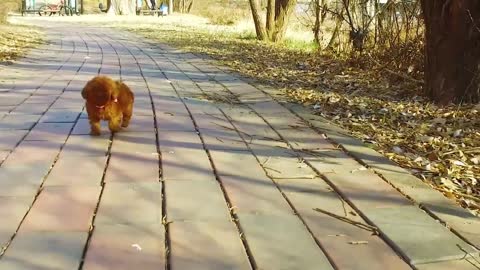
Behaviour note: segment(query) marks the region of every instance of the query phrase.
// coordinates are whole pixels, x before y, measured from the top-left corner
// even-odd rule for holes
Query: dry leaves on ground
[[[416,81],[422,74],[417,72],[417,79],[403,79],[397,76],[388,75],[381,69],[375,69],[375,65],[366,67],[330,56],[285,48],[280,45],[267,44],[222,32],[209,32],[203,29],[166,24],[162,26],[161,31],[150,26],[130,28],[130,30],[190,52],[205,54],[240,73],[282,89],[290,99],[313,107],[317,113],[348,129],[355,136],[370,144],[376,149],[444,193],[448,197],[455,199],[463,206],[478,214],[480,209],[480,106],[454,106],[439,108],[429,103],[419,96],[420,86]]]
[[[35,30],[31,27],[6,24],[8,25],[0,25],[0,63],[7,64],[12,63],[14,59],[15,59],[23,55],[30,48],[37,46],[42,43],[41,34],[39,31]]]

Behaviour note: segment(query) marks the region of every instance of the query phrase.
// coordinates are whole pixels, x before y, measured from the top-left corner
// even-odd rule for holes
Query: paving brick
[[[107,158],[106,156],[70,156],[64,155],[58,159],[47,178],[45,182],[45,186],[81,186],[83,185],[100,186],[106,164]]]
[[[477,228],[480,228],[480,218],[474,216],[467,210],[459,207],[454,201],[443,198],[442,200],[432,201],[421,205],[426,208],[438,218],[446,223],[448,227],[449,227],[458,233],[466,239],[478,249],[480,249],[480,230]]]
[[[294,149],[301,150],[306,149],[315,150],[313,149],[330,150],[335,149],[335,146],[332,144],[320,134],[309,128],[290,128],[288,129],[277,129],[281,136],[291,144]]]
[[[316,150],[310,151],[298,151],[298,154],[318,171],[323,174],[336,173],[354,173],[366,169],[365,167],[339,149],[335,150],[317,151]]]
[[[248,151],[210,151],[210,153],[215,169],[219,175],[227,175],[250,176],[259,176],[263,178],[266,175],[264,171],[253,154]]]
[[[51,164],[59,152],[63,142],[59,141],[22,141],[14,150],[2,166],[6,166],[33,163],[37,164],[44,163]]]
[[[291,115],[290,111],[283,107],[278,103],[275,101],[269,101],[265,102],[259,102],[248,104],[251,109],[262,115],[274,115],[278,116],[283,114],[284,115]]]
[[[210,150],[222,150],[237,151],[248,150],[247,146],[241,137],[237,133],[233,131],[217,130],[201,130],[201,137],[203,138],[206,148]]]
[[[277,182],[281,189],[309,228],[314,236],[320,243],[331,259],[339,269],[370,269],[374,270],[393,269],[411,269],[380,237],[375,235],[370,231],[347,221],[350,220],[364,224],[366,224],[352,208],[345,202],[324,182],[318,179],[295,179],[293,180],[278,180]],[[313,210],[314,208],[318,208],[338,216],[347,218],[348,220],[344,220],[327,215]],[[356,245],[352,243],[366,241],[366,244]],[[354,256],[349,256],[352,254],[357,254]]]
[[[162,175],[164,180],[213,180],[215,177],[209,158],[205,151],[201,149],[180,149],[177,150],[162,151]]]
[[[186,105],[192,114],[201,114],[199,113],[208,114],[219,114],[219,111],[214,102],[205,100],[204,99],[188,98],[184,98],[185,105]],[[197,95],[197,93],[194,94]]]
[[[174,181],[166,182],[165,186],[166,194],[167,218],[170,221],[224,221],[230,220],[230,218],[227,205],[224,199],[223,194],[218,182],[214,181],[201,181],[192,180],[188,181]]]
[[[448,270],[452,269],[459,270],[478,270],[480,267],[480,262],[475,258],[468,258],[468,257],[461,260],[457,260],[441,262],[424,264],[416,265],[416,269],[421,270]]]
[[[251,92],[241,93],[237,95],[238,99],[242,102],[247,103],[269,102],[273,101],[271,100],[273,99],[269,96],[257,90],[256,92]]]
[[[184,105],[179,98],[175,97],[163,96],[157,96],[152,98],[155,105],[156,115],[159,116],[163,114],[184,115],[188,115],[188,111],[186,109]]]
[[[203,145],[198,134],[195,132],[188,132],[168,131],[158,132],[158,137],[160,149],[162,153],[164,152],[177,151],[183,149],[189,150],[192,149],[203,149]]]
[[[336,186],[345,197],[365,213],[373,212],[380,208],[390,208],[400,206],[410,205],[414,204],[399,192],[374,173],[368,170],[362,170],[362,171],[335,173],[327,173],[323,175]]]
[[[115,134],[113,143],[111,151],[112,155],[116,155],[118,153],[137,153],[152,154],[156,154],[157,152],[156,134],[153,132],[127,132],[123,133],[119,133]]]
[[[250,115],[255,115],[255,113],[249,108],[245,105],[239,104],[231,104],[233,105],[225,106],[222,109],[222,110],[225,114],[231,118],[233,118],[240,119],[237,117],[247,117]]]
[[[239,130],[241,134],[247,141],[254,136],[260,138],[262,137],[274,139],[279,139],[278,135],[275,132],[263,119],[257,116],[252,114],[246,115],[237,115],[231,116],[234,126]]]
[[[161,227],[162,219],[162,212],[161,183],[158,182],[154,183],[106,183],[95,221],[95,227],[102,227],[107,225],[124,224],[128,224],[133,226],[149,224],[156,224]]]
[[[409,260],[411,264],[416,264],[434,262],[438,261],[460,259],[466,257],[466,252],[476,255],[478,252],[439,223],[433,220],[430,216],[414,206],[405,206],[396,208],[382,209],[377,209],[368,213],[367,217],[382,231],[389,241],[393,243]]]
[[[427,209],[454,230],[464,237],[478,248],[480,249],[480,233],[477,227],[480,226],[480,220],[478,217],[474,217],[471,213],[459,206],[439,192],[431,188],[430,186],[401,168],[397,167],[389,168],[387,172],[387,164],[384,164],[381,169],[377,169],[377,172],[381,172],[385,179],[415,201]]]
[[[292,157],[260,156],[259,160],[265,170],[270,177],[278,179],[290,179],[309,178],[313,178],[317,177],[317,173],[308,166],[305,162],[298,158]]]
[[[165,269],[165,254],[164,233],[163,226],[156,224],[155,225],[143,226],[133,225],[129,226],[125,225],[121,225],[103,226],[95,228],[87,250],[84,264],[82,269],[87,270],[107,270],[114,269],[119,270],[123,269],[127,270],[131,269],[154,270]]]
[[[18,94],[10,92],[6,93],[2,93],[0,96],[0,106],[18,105],[19,104],[23,102],[28,96],[29,95],[22,94]]]
[[[175,115],[167,114],[158,114],[156,118],[158,132],[169,131],[189,131],[194,132],[195,130],[192,119],[188,116]]]
[[[199,113],[193,115],[195,121],[201,132],[206,132],[203,130],[220,130],[235,132],[232,125],[231,125],[226,118],[219,114],[215,115],[211,114]]]
[[[130,123],[128,127],[121,130],[124,132],[149,132],[154,131],[154,121],[153,117],[147,116],[141,116],[133,115],[131,119]]]
[[[248,141],[247,139],[248,145],[253,153],[259,157],[268,157],[272,156],[277,158],[284,157],[290,158],[291,157],[296,157],[297,155],[287,144],[283,142],[278,140],[272,139],[258,138],[256,137]]]
[[[39,141],[46,140],[52,140],[65,141],[73,126],[73,123],[38,123],[25,138],[25,140],[36,141],[41,140]]]
[[[201,222],[195,221],[193,222],[174,222],[170,224],[171,251],[170,258],[170,262],[172,269],[196,269],[200,270],[221,269],[227,269],[236,270],[251,269],[246,253],[241,243],[239,234],[235,226],[232,222]]]
[[[4,197],[0,196],[0,216],[2,217],[2,221],[0,224],[0,249],[6,246],[15,233],[21,221],[27,212],[29,208],[33,201],[34,197],[33,196],[21,197]]]
[[[100,136],[80,135],[72,135],[68,137],[68,138],[61,152],[61,156],[68,155],[73,155],[96,156],[105,156],[108,150],[109,145],[110,141],[109,136],[105,135]]]
[[[3,186],[5,189],[8,185],[11,188],[16,189],[16,186],[29,184],[38,186],[42,183],[43,177],[47,174],[50,167],[50,163],[37,163],[33,164],[28,162],[27,164],[15,165],[10,165],[10,164],[0,167],[0,186]]]
[[[79,92],[78,94],[79,98],[63,98],[61,97],[55,101],[50,108],[50,110],[63,110],[80,111],[85,104],[85,102],[81,97]]]
[[[308,127],[304,122],[303,120],[297,117],[292,114],[291,116],[287,116],[279,117],[270,115],[266,115],[264,116],[266,121],[275,129],[279,129],[300,128],[308,128]]]
[[[11,114],[30,115],[41,115],[45,112],[46,112],[50,105],[51,104],[44,103],[46,104],[40,104],[36,103],[36,104],[27,103],[23,103],[15,108],[11,113]]]
[[[75,122],[77,119],[81,111],[74,111],[66,109],[50,109],[44,114],[40,120],[42,122],[57,122],[62,123]]]
[[[139,153],[119,152],[119,153],[111,156],[105,177],[105,182],[159,182],[159,158],[157,154],[147,154]]]
[[[8,114],[8,115],[4,117],[0,123],[0,129],[13,129],[28,130],[32,128],[38,120],[40,117],[40,115],[32,115],[12,114]]]
[[[6,150],[1,150],[0,153],[0,164],[5,160],[10,153],[10,151]]]
[[[133,112],[134,116],[148,116],[153,118],[154,113],[151,107],[136,107],[134,103],[134,105]]]
[[[15,238],[11,245],[0,260],[0,270],[32,270],[55,269],[78,269],[81,261],[85,244],[88,236],[87,232],[21,232]]]
[[[75,231],[80,232],[88,232],[90,228],[94,212],[100,193],[101,187],[83,186],[76,186],[74,187],[45,187],[37,198],[32,208],[25,219],[20,229],[21,232],[61,232],[71,232]]]
[[[326,257],[298,218],[293,215],[281,216],[246,214],[239,213],[240,224],[243,230],[246,239],[258,268],[263,269],[333,269]]]
[[[91,130],[91,127],[88,119],[84,118],[80,118],[76,122],[71,134],[74,135],[89,135]],[[108,122],[104,121],[100,121],[101,127],[102,136],[103,135],[110,135],[110,132],[108,128]]]
[[[13,150],[17,144],[21,141],[28,131],[24,130],[5,130],[0,133],[0,150]]]
[[[260,92],[258,89],[251,85],[239,80],[235,79],[232,78],[234,82],[230,82],[227,84],[224,83],[225,87],[230,91],[233,93],[238,95],[250,93],[258,93]]]
[[[0,196],[16,196],[29,197],[34,198],[40,186],[40,183],[25,183],[17,179],[16,181],[4,181],[0,180]]]
[[[254,213],[273,214],[293,214],[293,211],[276,186],[267,176],[251,175],[239,176],[221,175],[219,177],[230,201],[234,212]]]

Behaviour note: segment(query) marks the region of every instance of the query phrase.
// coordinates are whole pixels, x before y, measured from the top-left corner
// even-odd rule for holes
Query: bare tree
[[[266,23],[264,24],[260,16],[259,11],[260,10],[258,0],[249,0],[256,31],[258,39],[263,40],[267,40],[275,42],[280,41],[284,38],[290,17],[296,5],[297,0],[267,0],[267,6]]]
[[[108,9],[107,14],[114,15],[135,15],[136,0],[109,0],[108,3]]]

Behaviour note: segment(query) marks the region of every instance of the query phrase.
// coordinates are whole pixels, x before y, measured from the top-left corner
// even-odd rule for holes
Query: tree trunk
[[[321,41],[320,40],[320,0],[314,0],[314,10],[315,20],[313,28],[314,40],[317,45],[319,45]]]
[[[436,103],[443,105],[453,102],[459,103],[466,102],[480,102],[480,0],[421,0],[426,29],[425,38],[425,92]]]
[[[259,5],[257,1],[258,0],[249,0],[250,5],[255,26],[256,31],[257,39],[262,40],[266,40],[267,38],[266,31],[262,21],[259,14]]]
[[[267,3],[266,25],[266,30],[268,37],[269,40],[272,40],[274,31],[275,31],[275,0],[268,0]]]
[[[333,50],[334,43],[338,36],[343,23],[343,18],[344,10],[342,9],[339,15],[336,16],[336,18],[335,27],[329,42],[328,43],[325,49],[328,50]]]
[[[4,23],[7,22],[8,14],[11,10],[14,10],[18,8],[18,2],[15,0],[2,0],[0,4],[0,23]]]
[[[288,24],[289,19],[296,5],[297,0],[276,0],[275,15],[275,30],[271,40],[275,42],[280,41],[284,38]]]
[[[107,14],[110,15],[135,15],[136,13],[135,9],[136,5],[136,0],[108,0],[107,3],[108,7]]]

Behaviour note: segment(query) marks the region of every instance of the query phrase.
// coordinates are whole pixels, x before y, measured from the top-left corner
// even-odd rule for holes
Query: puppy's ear
[[[120,90],[118,81],[117,81],[114,83],[114,87],[110,88],[110,97],[111,101],[116,102],[118,99],[119,94]]]
[[[87,99],[88,95],[88,88],[86,87],[84,87],[81,92],[82,97],[85,99]]]

